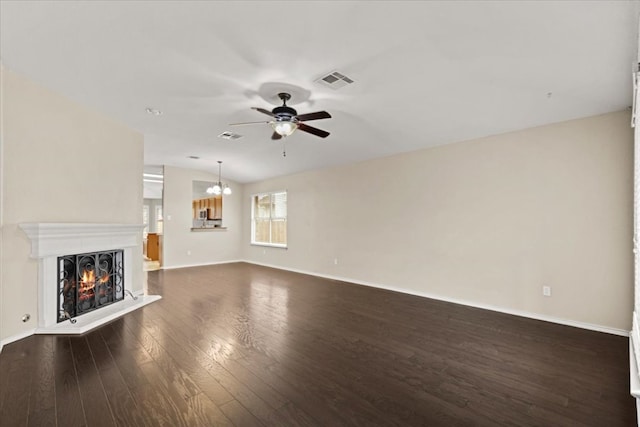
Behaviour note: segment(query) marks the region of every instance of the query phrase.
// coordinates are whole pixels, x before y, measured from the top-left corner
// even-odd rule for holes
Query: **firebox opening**
[[[114,250],[93,253],[69,255],[58,257],[58,280],[59,286],[57,306],[58,316],[58,323],[111,304],[124,299],[125,290],[124,285],[124,271],[123,250]]]

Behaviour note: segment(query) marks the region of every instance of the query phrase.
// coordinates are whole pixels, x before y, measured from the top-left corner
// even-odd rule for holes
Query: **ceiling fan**
[[[307,125],[303,122],[314,120],[331,118],[331,116],[327,111],[322,111],[298,115],[296,110],[286,105],[286,102],[291,98],[291,94],[282,92],[277,95],[282,101],[284,105],[276,107],[270,111],[262,108],[254,107],[251,108],[272,117],[272,120],[268,121],[235,123],[229,125],[240,125],[264,123],[271,124],[274,131],[271,138],[273,140],[277,140],[290,135],[297,129],[325,139],[330,133],[320,129]]]

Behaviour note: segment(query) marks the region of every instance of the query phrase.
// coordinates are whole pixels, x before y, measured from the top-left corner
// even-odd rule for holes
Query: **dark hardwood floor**
[[[82,336],[33,336],[5,346],[0,356],[0,426],[264,426],[630,426],[635,425],[635,405],[629,394],[627,338],[562,326],[448,303],[242,263],[216,266],[149,272],[149,290],[165,298]]]

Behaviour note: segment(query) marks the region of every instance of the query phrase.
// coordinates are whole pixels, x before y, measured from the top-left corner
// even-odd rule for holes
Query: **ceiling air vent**
[[[316,80],[316,82],[334,89],[339,89],[349,84],[355,83],[354,81],[348,77],[336,71],[334,71]]]
[[[234,133],[229,131],[226,131],[222,133],[217,137],[229,140],[236,140],[242,138],[242,135]]]

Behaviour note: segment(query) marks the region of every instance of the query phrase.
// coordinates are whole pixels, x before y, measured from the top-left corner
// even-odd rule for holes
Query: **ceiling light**
[[[221,167],[222,161],[218,161],[219,168],[218,181],[213,186],[206,189],[207,194],[221,195],[220,194],[228,195],[232,194],[232,190],[228,185],[221,182]]]
[[[153,115],[158,116],[163,114],[162,111],[159,110],[154,108],[148,107],[145,110],[147,113]]]
[[[275,132],[280,135],[284,137],[291,135],[298,127],[297,123],[290,121],[275,121],[271,123],[271,124]]]
[[[217,195],[221,194],[222,190],[221,187],[217,182],[214,186],[207,188],[206,192],[209,194],[213,194]]]

